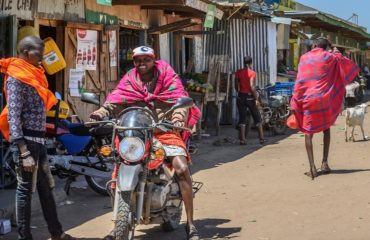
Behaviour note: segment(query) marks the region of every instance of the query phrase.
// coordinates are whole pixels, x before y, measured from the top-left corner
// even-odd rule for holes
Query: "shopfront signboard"
[[[97,12],[85,9],[85,14],[86,22],[89,23],[96,24],[113,25],[117,25],[118,23],[118,17],[104,13]]]
[[[209,3],[207,12],[206,17],[204,23],[204,27],[207,28],[213,28],[215,16],[216,8],[216,6],[212,4],[210,4]]]
[[[112,6],[112,0],[97,0],[97,4],[103,5]]]

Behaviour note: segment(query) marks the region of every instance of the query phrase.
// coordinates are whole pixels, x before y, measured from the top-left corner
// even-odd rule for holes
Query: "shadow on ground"
[[[202,239],[230,239],[237,238],[241,230],[241,227],[233,227],[229,228],[220,226],[221,225],[232,221],[228,219],[214,219],[208,218],[206,219],[202,219],[194,221],[197,227],[198,225],[198,230]],[[161,227],[159,226],[148,229],[137,231],[137,235],[144,234],[144,235],[136,237],[135,239],[146,240],[158,239],[165,240],[174,240],[172,239],[181,240],[186,240],[185,225],[181,225],[176,231],[168,233],[162,231]]]
[[[212,130],[210,130],[211,136],[209,137],[204,137],[200,140],[194,140],[194,142],[198,147],[198,152],[192,156],[192,165],[191,170],[193,174],[199,171],[214,168],[226,163],[234,162],[268,145],[274,145],[285,139],[298,132],[296,131],[288,129],[284,135],[273,135],[268,131],[265,132],[265,138],[268,141],[262,145],[259,144],[257,132],[252,129],[248,136],[246,145],[240,145],[237,138],[238,132],[236,129],[230,126],[223,126],[221,130],[220,136],[212,136]],[[217,146],[213,145],[218,142]]]
[[[370,171],[370,169],[334,169],[334,170],[332,169],[330,173],[331,174],[349,174],[359,172],[365,172]]]
[[[111,205],[109,197],[105,197],[98,194],[89,189],[79,189],[71,188],[71,194],[66,201],[61,202],[57,204],[58,214],[59,219],[63,227],[63,230],[67,231],[83,224],[89,221],[112,211]],[[31,229],[34,239],[41,240],[45,240],[50,237],[45,220],[44,220],[41,209],[40,210],[32,212]],[[6,235],[0,239],[15,240],[17,239],[17,230],[14,226],[11,233]],[[101,238],[76,238],[79,240],[98,240]]]

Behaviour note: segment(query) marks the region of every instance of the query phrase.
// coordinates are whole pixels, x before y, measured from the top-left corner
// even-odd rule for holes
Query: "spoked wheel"
[[[132,191],[128,191],[126,192],[116,192],[117,195],[119,193],[117,218],[115,223],[116,235],[116,240],[133,240],[134,236],[135,224],[135,216],[133,211],[132,196]]]
[[[107,184],[111,179],[112,172],[114,167],[112,163],[105,163],[107,166],[107,172],[102,172],[102,176],[101,177],[85,176],[86,181],[88,184],[95,192],[104,196],[109,196],[109,194],[106,188],[107,186]]]
[[[109,194],[106,188],[106,184],[107,184],[109,180],[110,182],[110,178],[100,178],[88,176],[85,176],[86,181],[91,188],[92,189],[97,193],[102,195],[105,196],[109,196]]]
[[[285,110],[281,109],[279,109],[275,117],[275,124],[273,126],[273,130],[275,134],[280,135],[282,135],[286,133],[287,127],[286,123],[287,119],[286,117],[282,118],[278,116],[280,115],[281,116],[287,115],[285,114]]]

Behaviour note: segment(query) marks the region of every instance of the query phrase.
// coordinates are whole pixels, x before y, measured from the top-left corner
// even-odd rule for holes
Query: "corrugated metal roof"
[[[301,19],[305,21],[310,26],[314,21],[319,23],[323,28],[332,26],[335,27],[340,27],[341,31],[353,33],[351,37],[366,40],[370,40],[370,35],[365,28],[358,25],[354,24],[330,14],[325,13],[318,11],[284,11],[284,16],[294,18]]]

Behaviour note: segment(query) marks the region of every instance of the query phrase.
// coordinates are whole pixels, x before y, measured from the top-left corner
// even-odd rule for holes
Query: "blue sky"
[[[303,4],[334,15],[344,19],[349,19],[352,15],[352,13],[356,13],[359,17],[358,18],[359,25],[366,27],[368,32],[370,32],[370,0],[349,0],[351,1],[345,0],[296,0]]]

